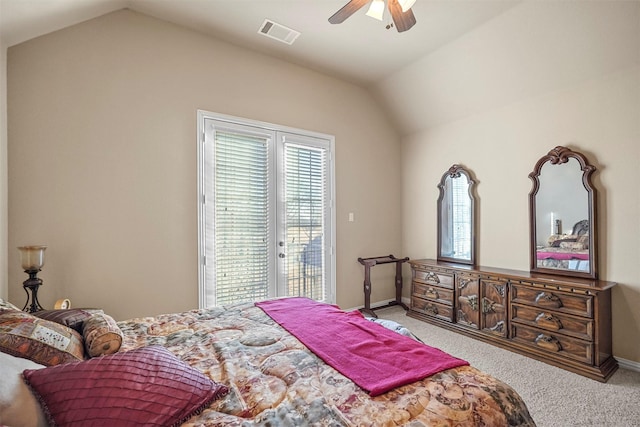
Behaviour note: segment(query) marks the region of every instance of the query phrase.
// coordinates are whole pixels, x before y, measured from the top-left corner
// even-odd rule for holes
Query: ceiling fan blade
[[[368,0],[350,0],[349,2],[328,19],[331,24],[338,24],[343,22],[370,1]]]
[[[391,14],[396,28],[398,32],[403,32],[408,30],[416,24],[416,20],[414,15],[411,9],[410,9],[405,12],[403,12],[398,0],[388,0],[388,8]]]

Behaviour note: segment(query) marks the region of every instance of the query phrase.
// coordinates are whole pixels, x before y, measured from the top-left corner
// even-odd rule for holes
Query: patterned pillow
[[[562,242],[561,241],[560,246],[561,249],[565,249],[577,251],[585,250],[586,249],[584,245],[582,243],[578,242]]]
[[[123,334],[116,322],[112,317],[103,313],[98,313],[93,315],[88,319],[83,322],[83,330],[82,330],[86,352],[90,357],[94,357],[112,354],[117,352],[120,348],[123,338]]]
[[[577,236],[573,235],[552,235],[549,239],[549,246],[552,247],[561,247],[562,242],[563,243],[572,242],[576,242],[577,238]]]
[[[83,322],[89,318],[95,313],[102,312],[102,310],[88,309],[60,309],[58,310],[43,310],[33,313],[37,317],[70,327],[80,333],[82,333]]]
[[[583,235],[579,235],[577,239],[577,242],[582,244],[584,247],[584,249],[588,249],[589,247],[589,234],[581,234]]]
[[[19,357],[26,358],[43,365],[50,366],[84,359],[84,350],[82,336],[72,329],[56,323],[38,318],[28,313],[20,311],[6,311],[0,313],[0,351]]]
[[[150,346],[130,351],[38,370],[25,370],[23,374],[26,381],[38,398],[51,425],[61,426],[80,425],[103,426],[177,426],[205,408],[213,401],[228,392],[227,387],[216,383],[200,372],[181,361],[162,346]]]
[[[7,311],[21,311],[20,309],[8,301],[1,299],[0,300],[0,313]]]

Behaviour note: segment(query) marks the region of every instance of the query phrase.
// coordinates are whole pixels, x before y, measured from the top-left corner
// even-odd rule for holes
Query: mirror
[[[559,145],[538,161],[533,171],[529,176],[533,182],[533,187],[529,196],[530,218],[531,272],[559,274],[580,277],[597,278],[596,217],[595,213],[596,193],[591,183],[591,176],[595,169],[581,153],[573,151]]]
[[[475,182],[468,171],[460,165],[454,165],[443,175],[438,187],[440,192],[437,204],[438,214],[438,261],[448,261],[475,265],[475,207],[474,186]]]

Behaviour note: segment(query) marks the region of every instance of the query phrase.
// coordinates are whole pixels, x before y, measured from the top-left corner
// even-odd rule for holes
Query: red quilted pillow
[[[183,362],[162,346],[150,346],[134,350],[37,370],[25,370],[23,374],[26,382],[39,400],[51,425],[56,426],[177,426],[206,407],[214,400],[227,393],[227,388],[210,380],[207,376]]]
[[[58,323],[64,325],[73,329],[82,334],[82,326],[84,321],[88,319],[97,311],[103,312],[101,310],[89,309],[93,311],[81,309],[59,309],[55,310],[43,310],[33,313],[36,317]]]

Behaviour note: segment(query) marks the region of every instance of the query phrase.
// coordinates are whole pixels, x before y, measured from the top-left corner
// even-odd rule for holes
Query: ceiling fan
[[[350,0],[349,2],[328,19],[331,24],[338,24],[343,22],[366,4],[371,2],[367,15],[375,18],[381,21],[384,12],[385,0]],[[392,17],[395,26],[398,32],[403,32],[408,30],[415,25],[416,21],[415,17],[411,9],[416,0],[386,0],[387,6]]]

